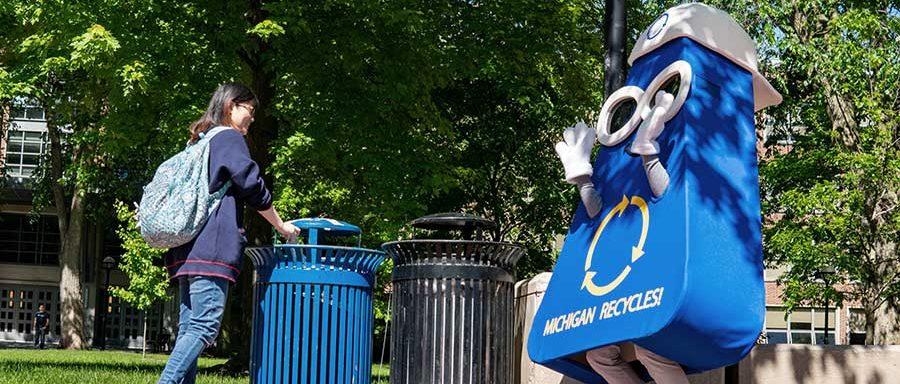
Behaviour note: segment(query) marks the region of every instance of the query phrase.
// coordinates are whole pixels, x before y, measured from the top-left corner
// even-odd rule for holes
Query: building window
[[[866,332],[865,327],[865,315],[863,309],[849,309],[849,315],[848,340],[850,345],[865,345]]]
[[[821,308],[796,308],[786,319],[784,309],[776,307],[766,307],[766,332],[769,344],[825,344],[825,311]],[[828,344],[832,345],[836,344],[836,335],[834,331],[834,326],[838,321],[835,311],[829,309],[828,331],[829,335]]]
[[[20,120],[24,120],[45,121],[44,109],[35,103],[26,101],[20,101],[13,107],[12,114],[12,119]]]
[[[7,175],[17,177],[31,177],[40,163],[40,159],[47,146],[46,132],[24,131],[9,131],[6,152],[5,167]]]
[[[0,262],[45,265],[58,265],[58,256],[60,249],[60,238],[57,218],[53,216],[41,216],[34,220],[23,214],[2,213],[0,217]]]
[[[5,137],[6,141],[5,166],[4,173],[15,178],[31,178],[40,163],[41,155],[47,150],[47,128],[45,111],[36,101],[26,98],[18,97],[13,100],[11,119],[11,126]]]
[[[785,273],[787,272],[787,267],[778,267],[776,268],[768,268],[764,269],[764,282],[774,282]]]
[[[768,344],[780,344],[789,343],[787,322],[784,316],[784,311],[777,308],[767,308],[766,311],[765,325]]]

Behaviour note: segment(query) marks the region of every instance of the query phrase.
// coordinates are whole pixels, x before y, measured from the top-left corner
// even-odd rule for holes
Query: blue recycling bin
[[[306,244],[275,244],[270,247],[247,248],[246,252],[256,267],[254,289],[253,324],[250,374],[252,383],[281,383],[366,384],[370,382],[371,374],[373,322],[373,290],[378,266],[384,261],[385,254],[380,251],[360,248],[358,239],[356,247],[336,246],[319,244],[330,237],[360,236],[360,228],[337,220],[316,218],[296,220],[289,222],[301,229],[306,237]]]

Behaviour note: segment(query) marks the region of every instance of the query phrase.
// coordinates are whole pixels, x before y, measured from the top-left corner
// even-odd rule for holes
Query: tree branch
[[[240,48],[235,51],[239,58],[249,66],[254,72],[259,70],[259,64],[258,60],[253,58],[244,48]]]
[[[70,207],[66,204],[62,176],[63,176],[62,163],[62,146],[60,136],[59,128],[57,124],[57,117],[51,108],[47,108],[45,117],[47,121],[48,135],[50,142],[50,154],[51,166],[50,170],[51,180],[51,188],[53,195],[59,221],[59,228],[64,240],[68,230]],[[48,106],[47,102],[41,104]]]

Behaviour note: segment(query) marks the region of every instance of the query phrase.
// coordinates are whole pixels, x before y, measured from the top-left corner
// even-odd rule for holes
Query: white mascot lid
[[[670,8],[658,18],[639,38],[627,62],[632,66],[635,60],[674,39],[681,37],[687,37],[726,57],[747,70],[752,74],[755,111],[778,104],[782,101],[782,97],[758,71],[756,45],[747,33],[736,23],[732,17],[723,11],[700,3],[691,3]]]

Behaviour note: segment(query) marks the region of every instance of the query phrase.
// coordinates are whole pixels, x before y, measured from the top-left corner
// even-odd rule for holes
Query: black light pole
[[[606,36],[605,79],[605,96],[607,97],[620,88],[624,86],[627,73],[625,67],[626,60],[625,51],[627,27],[626,20],[626,4],[625,0],[606,0],[605,3],[604,29]]]
[[[815,278],[817,282],[822,283],[827,289],[830,285],[830,277],[836,273],[834,267],[828,266],[814,273]],[[829,299],[826,291],[825,298],[825,318],[824,345],[829,345],[829,333],[828,335],[829,323],[828,319],[829,313]]]
[[[105,280],[104,293],[102,299],[101,318],[100,337],[101,341],[100,346],[100,350],[105,350],[106,344],[106,320],[108,308],[109,288],[109,278],[111,269],[115,268],[116,261],[112,256],[107,256],[102,260],[101,264],[106,273]]]

